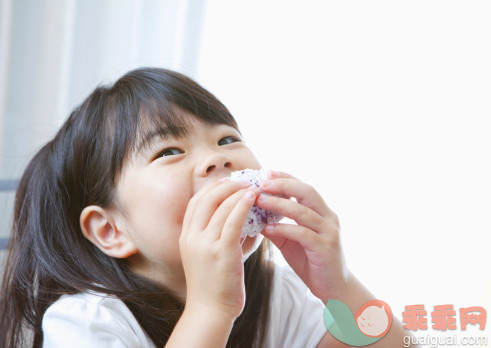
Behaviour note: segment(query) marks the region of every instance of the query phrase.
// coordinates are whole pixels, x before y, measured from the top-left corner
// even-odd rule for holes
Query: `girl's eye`
[[[177,148],[171,147],[165,149],[161,152],[159,153],[158,157],[167,157],[166,154],[171,153],[172,153],[172,150],[182,151]],[[229,142],[225,142],[224,144],[229,144],[234,142],[238,142],[242,141],[233,136],[225,136],[227,137],[223,137],[219,142],[219,145],[222,145],[223,143],[222,140],[227,139],[231,139],[231,141]],[[180,153],[175,153],[178,154]]]
[[[165,157],[164,155],[171,152],[171,150],[175,150],[180,151],[179,149],[175,148],[168,148],[166,149],[161,152],[160,153],[158,156],[159,157]]]
[[[221,140],[225,139],[229,139],[236,140],[229,143],[228,144],[235,142],[240,141],[240,140],[233,136],[227,136],[223,138],[222,138],[219,143],[220,146],[221,144],[220,145],[221,141]],[[225,144],[227,144],[226,142]]]

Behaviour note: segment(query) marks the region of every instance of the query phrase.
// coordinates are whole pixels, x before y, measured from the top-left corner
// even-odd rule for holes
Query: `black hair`
[[[175,111],[183,110],[209,125],[227,124],[238,130],[237,123],[226,107],[212,94],[185,75],[169,70],[157,68],[141,68],[129,72],[110,86],[98,86],[71,114],[54,137],[35,154],[23,173],[15,196],[14,213],[9,250],[0,296],[0,347],[16,347],[27,344],[40,348],[43,342],[42,319],[47,308],[63,294],[73,294],[90,290],[117,296],[125,303],[156,346],[164,346],[171,334],[184,309],[184,303],[169,289],[131,271],[125,259],[109,257],[82,235],[79,219],[82,211],[89,204],[107,208],[115,205],[115,186],[124,164],[136,149],[145,145],[145,133],[150,129],[161,129],[164,125],[173,136],[180,136],[190,128],[184,113]],[[226,347],[244,347],[261,346],[266,333],[274,267],[272,262],[265,257],[267,249],[271,253],[271,243],[264,238],[260,246],[244,263],[247,302],[242,313],[235,321]]]

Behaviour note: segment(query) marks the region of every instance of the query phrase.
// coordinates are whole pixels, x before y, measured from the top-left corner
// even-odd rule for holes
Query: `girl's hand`
[[[287,262],[315,296],[323,301],[333,298],[339,298],[346,290],[350,274],[343,255],[340,240],[340,224],[337,215],[329,208],[316,190],[311,186],[286,173],[278,172],[273,176],[270,170],[268,174],[270,186],[264,186],[265,181],[261,182],[260,188],[266,193],[275,194],[280,194],[286,197],[294,197],[296,201],[273,196],[267,196],[260,195],[255,204],[261,208],[277,212],[285,217],[293,220],[299,225],[278,223],[274,225],[274,231],[269,231],[265,228],[261,233],[275,244],[279,249]],[[267,200],[261,200],[263,196]]]
[[[217,181],[211,182],[193,196],[189,202],[184,216],[182,232],[179,241],[179,245],[186,281],[186,306],[203,306],[230,316],[234,319],[240,315],[245,305],[244,267],[242,261],[242,247],[240,241],[241,230],[248,212],[252,206],[259,192],[257,187],[246,189],[250,185],[227,180],[221,182]],[[249,199],[246,195],[247,191],[254,194]]]

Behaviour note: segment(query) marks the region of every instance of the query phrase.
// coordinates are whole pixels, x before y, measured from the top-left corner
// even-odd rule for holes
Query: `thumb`
[[[287,238],[280,236],[278,230],[279,226],[277,224],[274,229],[274,231],[269,231],[264,228],[261,232],[262,235],[267,238],[281,251],[282,248],[284,244],[287,240]]]

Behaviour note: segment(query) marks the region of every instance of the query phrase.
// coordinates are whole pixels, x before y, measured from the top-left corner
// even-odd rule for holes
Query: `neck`
[[[129,257],[129,262],[131,271],[152,281],[172,291],[172,293],[185,303],[186,301],[186,281],[182,264],[170,266],[168,265],[160,265],[150,264],[149,260],[144,260],[140,255],[136,254]]]

